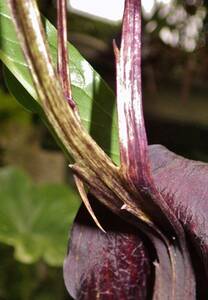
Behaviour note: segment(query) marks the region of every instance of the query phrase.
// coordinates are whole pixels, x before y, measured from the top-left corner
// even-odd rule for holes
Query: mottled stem
[[[99,195],[99,199],[109,206],[109,208],[118,214],[123,204],[127,204],[138,218],[149,224],[153,224],[147,212],[143,212],[137,201],[132,200],[133,197],[138,199],[138,195],[133,196],[134,191],[131,190],[123,177],[119,172],[119,168],[115,166],[111,160],[89,135],[83,127],[70,106],[65,100],[65,96],[55,71],[49,54],[49,50],[37,5],[35,0],[7,0],[12,13],[18,36],[31,71],[32,76],[39,98],[40,103],[44,111],[49,123],[66,150],[73,158],[76,163],[74,170],[78,176],[88,184],[93,189],[93,193]],[[108,198],[112,200],[105,203]]]

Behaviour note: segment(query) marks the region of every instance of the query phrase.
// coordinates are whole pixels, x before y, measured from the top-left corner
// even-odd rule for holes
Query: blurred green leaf
[[[24,111],[20,105],[16,102],[10,94],[6,93],[0,89],[0,121],[3,126],[4,122],[6,122],[7,123],[9,121],[15,122],[16,121],[25,124],[29,124],[31,120],[31,115],[30,115]]]
[[[49,264],[55,266],[62,265],[65,254],[69,227],[72,223],[79,206],[78,196],[73,190],[66,186],[62,185],[56,185],[52,184],[41,186],[37,186],[31,182],[27,175],[15,168],[2,168],[0,171],[0,197],[1,201],[0,206],[0,241],[9,245],[14,246],[15,250],[15,257],[20,261],[26,263],[32,263],[42,258]]]
[[[78,106],[83,124],[97,142],[112,158],[117,164],[119,160],[118,141],[116,113],[114,96],[111,90],[96,72],[92,68],[89,64],[72,45],[69,44],[70,66],[70,71],[72,84],[73,96]],[[38,110],[38,100],[31,78],[29,71],[18,42],[16,33],[10,16],[5,1],[0,1],[0,21],[1,25],[0,36],[0,58],[11,72],[16,78],[27,92],[21,93],[21,86],[17,88],[17,84],[10,77],[7,82],[9,88],[20,103],[34,111]],[[50,22],[44,19],[46,31],[54,64],[56,63],[57,49],[56,43],[57,39],[57,32]]]
[[[0,242],[0,255],[1,259],[0,276],[0,299],[3,300],[48,300],[46,299],[55,300],[67,300],[71,299],[67,294],[63,281],[62,277],[62,267],[55,267],[49,266],[41,260],[35,264],[23,264],[13,258],[13,251],[12,247],[10,247]]]

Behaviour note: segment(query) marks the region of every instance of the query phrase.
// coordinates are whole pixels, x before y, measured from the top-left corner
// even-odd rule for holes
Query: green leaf
[[[32,263],[42,258],[49,264],[56,266],[62,265],[66,251],[65,247],[68,239],[68,228],[73,222],[74,218],[79,206],[78,196],[73,190],[66,186],[50,184],[42,186],[35,186],[23,172],[13,168],[2,168],[0,171],[0,197],[1,201],[0,212],[0,241],[9,245],[14,246],[15,250],[15,257],[20,261],[26,263]]]
[[[17,100],[23,107],[30,111],[34,113],[38,113],[44,120],[44,114],[42,109],[38,102],[34,99],[20,83],[8,68],[4,66],[4,78],[7,86],[10,92]]]
[[[72,86],[73,96],[79,110],[83,124],[97,142],[111,157],[117,164],[119,161],[118,138],[117,129],[117,115],[115,107],[115,102],[114,95],[111,90],[96,72],[92,68],[89,64],[71,44],[69,44],[70,70]],[[37,97],[26,62],[22,53],[13,24],[6,5],[5,1],[1,1],[0,6],[0,21],[1,25],[0,36],[0,58],[26,91],[22,95],[19,91],[21,90],[20,84],[18,88],[16,83],[8,78],[7,83],[9,88],[20,103],[34,111],[40,112],[34,100],[38,101]],[[50,22],[44,19],[46,31],[54,65],[56,64],[57,48],[56,44],[57,36],[57,32]]]

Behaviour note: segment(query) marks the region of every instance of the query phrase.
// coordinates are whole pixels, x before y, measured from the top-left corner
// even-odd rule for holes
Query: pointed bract
[[[87,193],[86,193],[83,181],[79,179],[80,178],[76,175],[74,175],[74,179],[79,193],[82,200],[89,213],[93,219],[95,223],[98,227],[100,229],[105,233],[105,231],[100,224],[97,218],[94,213],[89,201]]]
[[[119,129],[120,149],[121,161],[121,167],[125,175],[137,186],[144,187],[149,180],[149,166],[147,152],[147,140],[143,115],[142,102],[141,64],[141,4],[140,0],[127,0],[125,3],[122,32],[121,45],[120,51],[115,51],[116,55],[117,79],[117,100]]]

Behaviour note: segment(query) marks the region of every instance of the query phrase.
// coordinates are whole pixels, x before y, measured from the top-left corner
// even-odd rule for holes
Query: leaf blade
[[[96,72],[92,68],[89,64],[72,45],[68,44],[68,48],[70,61],[70,68],[73,96],[80,112],[81,118],[85,127],[102,148],[111,156],[115,163],[119,163],[118,139],[117,128],[117,117],[114,96],[111,90]],[[0,59],[4,62],[7,67],[20,82],[31,96],[37,101],[37,95],[33,86],[29,71],[18,42],[17,38],[6,3],[2,1],[0,4],[0,18],[1,26],[0,37],[2,41],[0,44]],[[50,22],[46,20],[45,25],[46,32],[53,60],[55,65],[57,58],[57,34],[56,29],[52,26]],[[101,132],[105,132],[104,138],[101,133]]]
[[[0,169],[0,196],[1,200],[0,215],[0,242],[13,246],[15,250],[15,258],[24,263],[33,263],[42,258],[49,264],[55,266],[61,266],[65,255],[65,247],[68,235],[68,228],[72,223],[79,206],[79,197],[75,192],[64,185],[53,185],[49,184],[41,186],[37,186],[33,184],[25,173],[17,169],[9,167]]]

